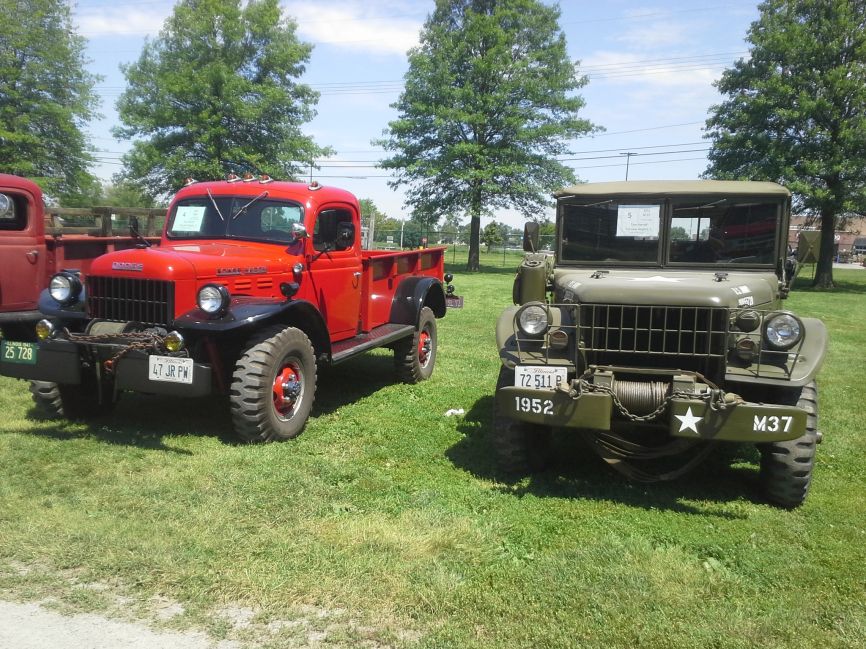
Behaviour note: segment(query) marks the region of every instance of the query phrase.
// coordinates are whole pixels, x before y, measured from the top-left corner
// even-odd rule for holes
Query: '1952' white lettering
[[[520,397],[515,397],[515,409],[519,412],[531,413],[549,415],[553,415],[553,401],[546,399],[544,400],[536,398]]]
[[[788,416],[758,416],[754,416],[753,430],[757,432],[769,432],[771,433],[782,432],[788,433],[794,417]]]

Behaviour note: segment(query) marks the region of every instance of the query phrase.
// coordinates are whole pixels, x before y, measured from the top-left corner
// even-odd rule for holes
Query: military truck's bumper
[[[93,361],[81,345],[67,340],[47,340],[34,344],[34,362],[13,362],[0,358],[0,375],[21,379],[43,381],[76,386],[82,382],[82,366]],[[190,383],[150,380],[148,357],[144,352],[136,350],[118,360],[113,371],[115,385],[120,389],[155,394],[161,394],[186,397],[203,396],[212,393],[212,374],[210,365],[197,363],[193,364],[192,379]]]
[[[672,436],[699,439],[756,443],[796,439],[806,433],[807,412],[791,405],[774,405],[745,402],[727,404],[721,409],[715,409],[702,399],[675,398],[670,401],[668,406],[654,421],[667,427]],[[585,392],[574,397],[562,390],[539,390],[516,387],[503,387],[496,394],[496,405],[500,414],[515,420],[555,427],[590,429],[606,431],[611,429],[611,423],[618,414],[610,395],[603,392]]]

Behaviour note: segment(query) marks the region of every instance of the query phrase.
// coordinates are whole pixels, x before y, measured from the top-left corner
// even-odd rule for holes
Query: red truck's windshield
[[[293,240],[292,228],[294,224],[303,223],[303,207],[298,203],[286,200],[276,200],[251,196],[215,196],[180,199],[172,208],[166,232],[170,239],[197,239],[236,238],[286,243]]]

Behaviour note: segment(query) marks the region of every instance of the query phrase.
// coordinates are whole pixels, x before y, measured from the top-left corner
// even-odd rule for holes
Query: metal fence
[[[447,246],[446,261],[450,263],[458,263],[467,261],[469,248],[468,234],[461,233],[456,237],[453,232],[441,231],[415,232],[382,230],[376,229],[374,242],[365,242],[364,247],[369,249],[392,250],[413,249],[424,246]],[[518,265],[524,253],[522,234],[512,234],[490,245],[481,242],[480,253],[484,264],[505,267]],[[556,237],[549,235],[539,237],[539,249],[553,251]]]

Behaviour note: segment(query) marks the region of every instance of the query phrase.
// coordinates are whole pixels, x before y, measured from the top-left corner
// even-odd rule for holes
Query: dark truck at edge
[[[495,329],[502,365],[496,392],[493,443],[501,468],[511,472],[543,467],[553,426],[579,432],[610,465],[632,479],[648,482],[674,478],[696,465],[716,442],[755,443],[761,452],[760,477],[767,499],[786,508],[801,505],[809,491],[819,434],[817,375],[824,358],[828,333],[819,318],[803,318],[784,308],[794,271],[787,244],[791,199],[787,189],[774,183],[719,181],[629,181],[579,185],[557,192],[557,242],[554,256],[537,252],[537,231],[529,223],[523,239],[527,252],[514,281],[514,305],[503,312]]]

